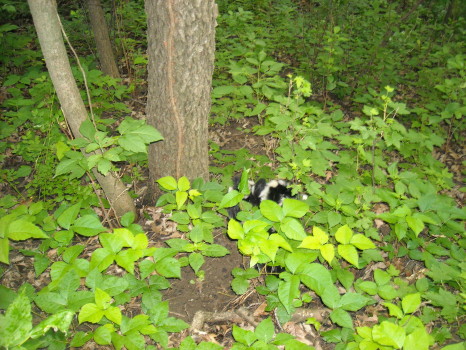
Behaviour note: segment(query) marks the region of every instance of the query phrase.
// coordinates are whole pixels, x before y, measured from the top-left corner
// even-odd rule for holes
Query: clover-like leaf
[[[104,315],[104,310],[100,309],[97,305],[93,303],[88,303],[90,304],[85,304],[81,309],[78,316],[78,320],[80,324],[84,322],[98,323],[102,318]]]
[[[265,200],[260,203],[260,208],[262,215],[266,218],[274,222],[278,222],[282,221],[285,216],[284,215],[283,210],[276,202],[269,200]]]
[[[324,244],[320,249],[321,254],[324,259],[330,264],[334,258],[335,254],[334,246],[331,244]]]
[[[242,225],[237,221],[233,219],[231,219],[228,224],[228,228],[227,232],[228,236],[232,239],[243,239],[244,237],[244,231]]]
[[[351,237],[350,244],[354,245],[357,248],[361,250],[372,249],[376,248],[375,244],[367,237],[361,234],[356,234]]]
[[[347,244],[345,245],[338,245],[338,251],[339,255],[347,261],[354,265],[355,267],[359,268],[359,259],[358,254],[356,249],[353,245]]]
[[[171,191],[177,189],[177,183],[176,179],[171,176],[165,176],[167,177],[163,177],[157,180],[157,182],[163,189]]]
[[[340,243],[344,245],[346,245],[350,243],[353,235],[353,231],[350,229],[348,225],[344,225],[337,230],[335,234],[335,239]]]
[[[421,303],[421,297],[420,293],[412,293],[414,294],[409,294],[403,297],[402,301],[402,305],[403,311],[406,314],[411,314],[415,312],[419,307]]]

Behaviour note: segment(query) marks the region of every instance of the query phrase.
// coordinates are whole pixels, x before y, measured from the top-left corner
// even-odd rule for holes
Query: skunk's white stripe
[[[250,194],[244,197],[244,200],[249,202],[254,205],[259,205],[262,201],[267,200],[272,200],[281,205],[282,205],[284,199],[289,198],[294,198],[289,187],[290,183],[284,180],[272,180],[266,183],[264,179],[260,179],[256,182],[252,181],[253,180],[248,180],[248,185],[250,190]],[[235,217],[239,210],[239,206],[235,206],[229,210],[231,217]],[[229,191],[233,190],[237,190],[238,182],[234,180],[234,186],[229,188]],[[302,196],[303,199],[307,199],[307,196]]]

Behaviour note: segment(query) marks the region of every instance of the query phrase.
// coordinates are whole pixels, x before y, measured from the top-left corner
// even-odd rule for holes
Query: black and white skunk
[[[250,194],[242,199],[250,203],[254,206],[259,206],[262,201],[267,200],[271,200],[281,205],[284,199],[289,198],[296,198],[293,195],[288,182],[284,180],[272,180],[268,182],[261,178],[256,182],[249,180],[248,182]],[[239,206],[237,205],[228,209],[228,213],[231,218],[235,218],[240,210]],[[233,186],[229,190],[238,190],[240,179],[238,176],[233,179]]]

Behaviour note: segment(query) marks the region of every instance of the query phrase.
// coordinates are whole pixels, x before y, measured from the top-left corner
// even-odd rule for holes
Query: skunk
[[[281,205],[285,198],[296,198],[292,194],[292,192],[287,181],[283,180],[272,180],[267,182],[262,178],[255,183],[249,179],[249,186],[250,194],[242,199],[250,203],[254,206],[259,206],[262,201],[267,200],[272,200]],[[240,210],[238,205],[235,206],[228,209],[229,217],[235,218]],[[233,186],[228,190],[238,190],[240,178],[236,176],[233,180]]]
[[[248,185],[250,193],[242,199],[250,203],[254,206],[259,206],[262,201],[267,200],[271,200],[282,206],[284,198],[297,198],[292,193],[292,191],[289,187],[290,183],[284,180],[272,180],[268,182],[262,178],[256,182],[249,180]],[[256,267],[259,271],[268,274],[274,273],[277,274],[285,270],[280,266],[274,266],[267,264],[258,263]],[[240,211],[239,205],[227,209],[230,218],[236,219],[236,217]],[[239,189],[240,177],[235,177],[233,180],[233,186],[228,189],[230,191]],[[277,232],[271,227],[268,232],[273,233]]]

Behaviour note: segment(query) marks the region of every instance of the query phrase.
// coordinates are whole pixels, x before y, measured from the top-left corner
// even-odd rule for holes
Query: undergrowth
[[[122,217],[118,227],[110,226],[104,213],[108,205],[88,177],[93,166],[103,173],[120,169],[123,164],[133,169],[127,183],[139,178],[146,159],[146,145],[162,137],[142,121],[130,118],[126,103],[145,72],[143,3],[137,0],[112,10],[116,13],[115,35],[131,84],[102,75],[80,34],[75,34],[74,42],[81,42],[82,59],[96,119],[81,126],[83,138],[72,141],[32,32],[19,21],[27,10],[18,4],[2,6],[10,23],[0,26],[2,91],[0,129],[2,196],[0,200],[0,256],[2,278],[7,272],[11,253],[34,257],[34,278],[49,281],[39,287],[26,282],[15,288],[0,287],[0,348],[23,349],[80,347],[91,341],[121,349],[150,349],[170,347],[169,335],[190,327],[186,322],[169,316],[169,303],[163,300],[161,291],[170,288],[170,279],[181,278],[181,268],[192,268],[199,283],[203,283],[205,257],[224,257],[229,250],[215,243],[213,232],[220,230],[237,243],[238,251],[249,258],[250,267],[233,269],[232,290],[241,296],[253,288],[267,301],[267,309],[283,325],[298,311],[321,307],[328,313],[324,321],[310,316],[304,321],[315,329],[324,349],[463,349],[465,342],[465,256],[464,221],[466,213],[455,199],[462,198],[461,172],[439,160],[439,154],[453,154],[464,145],[465,86],[464,19],[460,17],[444,22],[445,3],[319,1],[219,1],[216,64],[213,84],[211,126],[222,125],[250,118],[256,121],[250,132],[277,145],[272,158],[246,150],[225,150],[211,141],[212,172],[219,181],[212,182],[164,177],[157,182],[165,193],[157,204],[184,235],[167,241],[165,247],[153,247],[143,228],[129,214]],[[312,347],[277,329],[270,318],[265,319],[252,331],[233,326],[234,349],[308,349]],[[241,200],[248,195],[248,179],[288,179],[297,198],[286,199],[281,206],[268,200],[255,207]],[[70,33],[87,33],[82,9],[75,9],[64,23]],[[220,345],[184,338],[179,349],[221,349]],[[242,174],[238,190],[226,191],[233,175]],[[19,249],[19,241],[38,239],[35,249]],[[236,218],[228,218],[227,209],[237,205],[242,209]],[[139,314],[125,312],[125,308],[138,299]],[[78,149],[103,152],[87,160]],[[98,248],[90,251],[84,241],[93,237]],[[74,69],[78,84],[85,84],[78,69]]]

